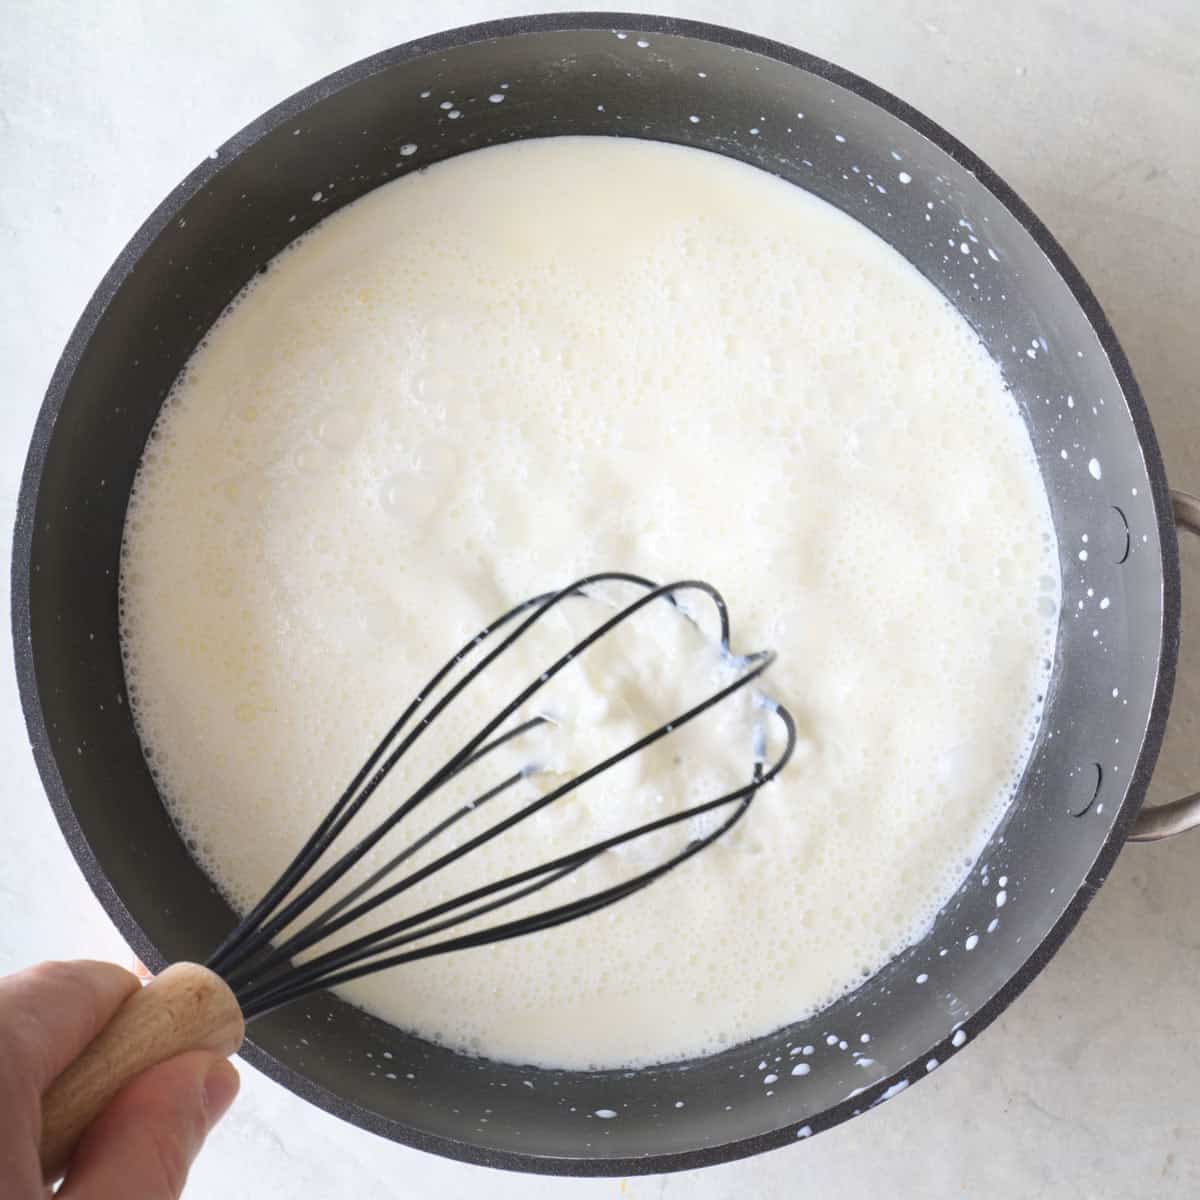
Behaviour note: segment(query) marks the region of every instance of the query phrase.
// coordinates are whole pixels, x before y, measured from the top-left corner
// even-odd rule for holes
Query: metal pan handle
[[[1152,807],[1145,807],[1139,812],[1128,840],[1145,842],[1161,840],[1200,826],[1200,791],[1176,801]],[[1200,498],[1184,492],[1172,490],[1171,496],[1176,525],[1200,537]]]

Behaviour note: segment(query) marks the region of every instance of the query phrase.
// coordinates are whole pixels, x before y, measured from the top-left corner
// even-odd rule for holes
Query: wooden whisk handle
[[[149,1067],[190,1050],[207,1050],[228,1056],[238,1049],[244,1037],[244,1019],[234,994],[219,976],[197,963],[175,963],[133,995],[119,1009],[107,1025],[51,1085],[42,1097],[42,1132],[39,1158],[47,1184],[60,1178],[82,1133],[127,1082]]]

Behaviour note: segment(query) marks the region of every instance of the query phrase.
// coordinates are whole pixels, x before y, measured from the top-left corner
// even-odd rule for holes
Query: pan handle
[[[1176,801],[1152,807],[1143,807],[1136,819],[1128,840],[1145,842],[1161,840],[1200,826],[1200,791]],[[1172,489],[1171,496],[1176,525],[1200,537],[1200,497]]]

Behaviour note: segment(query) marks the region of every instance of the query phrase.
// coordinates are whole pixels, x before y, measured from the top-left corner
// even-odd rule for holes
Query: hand
[[[46,963],[0,979],[0,1166],[0,1192],[14,1200],[45,1200],[38,1155],[42,1093],[105,1025],[127,997],[141,986],[135,975],[110,963],[80,961]],[[189,1052],[145,1071],[122,1090],[85,1132],[72,1158],[62,1187],[56,1195],[66,1200],[178,1200],[191,1163],[207,1134],[233,1101],[240,1083],[233,1064],[211,1052]]]

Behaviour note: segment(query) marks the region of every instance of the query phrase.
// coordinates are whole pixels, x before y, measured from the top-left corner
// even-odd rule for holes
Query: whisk
[[[771,758],[761,720],[751,740],[748,778],[730,790],[412,912],[357,937],[352,934],[365,917],[571,794],[583,785],[680,729],[759,678],[775,659],[771,650],[736,657],[731,650],[729,613],[722,595],[706,581],[685,580],[665,585],[625,572],[603,572],[529,599],[512,608],[469,640],[417,693],[271,888],[226,937],[204,965],[177,962],[127,1001],[101,1033],[50,1087],[43,1098],[42,1166],[47,1182],[58,1178],[82,1132],[128,1079],[159,1061],[193,1048],[232,1054],[243,1040],[245,1023],[306,995],[419,959],[475,948],[545,930],[590,915],[648,886],[717,841],[741,820],[758,790],[781,772],[796,746],[796,722],[783,706],[757,694],[758,710],[778,722],[783,744]],[[515,787],[537,768],[523,767],[483,790],[420,833],[330,904],[330,892],[425,803],[501,747],[553,720],[543,713],[506,724],[570,664],[653,602],[664,600],[695,625],[699,623],[679,599],[690,594],[711,603],[718,621],[721,658],[727,669],[719,685],[682,712],[439,854],[430,849],[438,838]],[[594,627],[546,667],[372,828],[341,854],[330,848],[431,725],[508,651],[559,606],[608,585],[632,585],[637,596]],[[528,899],[619,847],[708,814],[720,817],[677,849],[612,885],[480,926],[481,919]]]

